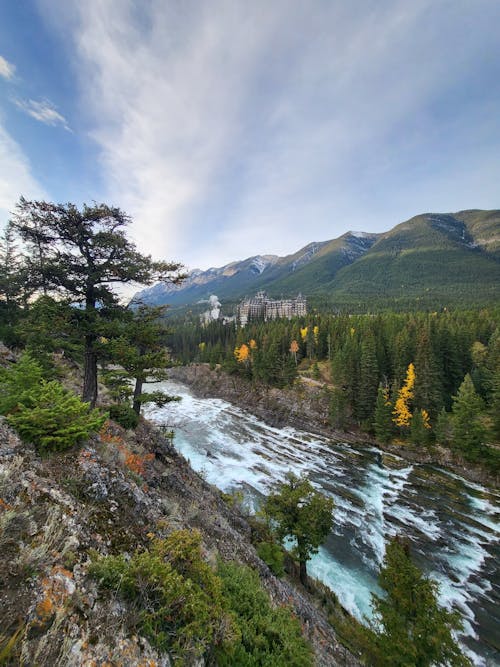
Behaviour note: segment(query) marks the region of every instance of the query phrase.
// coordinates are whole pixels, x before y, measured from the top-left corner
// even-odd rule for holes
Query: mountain
[[[338,239],[327,241],[310,243],[295,253],[284,257],[273,255],[259,255],[218,268],[211,268],[205,271],[197,269],[191,271],[181,286],[176,286],[160,283],[137,293],[133,298],[152,305],[167,303],[172,306],[181,306],[205,301],[214,293],[219,299],[235,301],[262,289],[267,290],[271,296],[294,295],[306,288],[309,292],[318,283],[329,282],[339,269],[347,265],[362,255],[374,242],[378,235],[359,232],[349,232]],[[312,265],[312,271],[307,270]]]
[[[273,297],[296,296],[300,291],[317,307],[362,310],[391,307],[400,308],[484,305],[498,301],[500,280],[500,211],[467,210],[451,214],[426,213],[410,219],[381,234],[349,232],[336,239],[311,243],[289,256],[261,255],[205,271],[194,270],[180,287],[159,284],[138,293],[134,298],[152,304],[191,305],[207,300],[213,293],[223,302],[233,303],[263,288]]]
[[[498,302],[500,294],[500,211],[464,211],[454,214],[428,214],[420,215],[398,225],[380,237],[370,250],[354,263],[340,271],[330,284],[321,286],[325,290],[331,290],[332,299],[340,306],[352,307],[376,301],[379,306],[398,307],[477,306]]]

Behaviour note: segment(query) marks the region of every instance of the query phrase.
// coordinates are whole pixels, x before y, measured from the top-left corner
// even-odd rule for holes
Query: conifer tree
[[[425,445],[429,444],[431,427],[429,422],[429,418],[428,414],[425,410],[416,408],[413,413],[410,426],[410,436],[411,442],[417,445]]]
[[[481,450],[485,443],[486,431],[482,416],[484,408],[484,403],[480,396],[476,393],[470,374],[466,374],[464,380],[459,388],[457,395],[453,397],[452,415],[453,435],[453,444],[470,456],[476,456]]]
[[[375,664],[381,667],[431,667],[431,665],[447,665],[455,667],[471,666],[453,639],[451,631],[461,629],[461,622],[457,613],[448,611],[439,606],[437,598],[438,594],[438,587],[436,583],[424,575],[412,561],[410,554],[408,543],[396,537],[388,544],[379,577],[379,582],[386,595],[382,598],[372,593],[372,605],[376,621],[371,625],[375,632],[375,641],[377,649]]]
[[[451,414],[445,410],[444,406],[439,413],[437,419],[435,429],[435,438],[437,443],[441,445],[448,446],[452,439],[452,433]]]
[[[12,225],[8,224],[0,238],[0,339],[7,344],[15,345],[17,341],[14,327],[18,323],[21,316],[21,307],[26,301],[29,295],[25,287],[26,277],[22,258],[16,246]]]
[[[430,334],[428,330],[424,329],[418,338],[415,362],[415,369],[416,375],[414,391],[414,403],[417,408],[424,409],[429,413],[432,420],[436,418],[438,412],[442,405],[442,387],[438,367],[435,360],[434,352],[432,348]]]
[[[360,363],[357,416],[362,421],[370,418],[373,414],[375,403],[377,398],[378,376],[378,368],[376,354],[375,340],[372,332],[368,330],[363,337],[361,346]]]
[[[84,376],[83,399],[94,406],[97,396],[97,351],[99,311],[103,308],[115,306],[117,299],[112,287],[116,284],[130,283],[149,284],[157,280],[178,282],[182,277],[179,273],[180,265],[166,262],[153,262],[150,257],[139,253],[134,245],[125,235],[125,228],[132,220],[120,209],[101,204],[90,206],[84,205],[81,211],[73,204],[56,204],[39,201],[28,201],[21,197],[13,221],[13,228],[32,251],[27,261],[29,277],[28,284],[32,289],[41,289],[46,293],[54,291],[81,305],[83,315],[82,322],[82,334],[84,341]]]
[[[389,389],[379,384],[375,409],[373,426],[377,439],[383,443],[388,443],[391,439],[393,432],[392,412],[393,406],[389,398]]]
[[[319,547],[331,530],[333,521],[332,513],[334,504],[333,500],[314,490],[310,482],[305,478],[300,478],[289,472],[285,481],[277,486],[276,490],[267,497],[264,504],[264,513],[276,523],[276,532],[281,541],[290,536],[296,540],[296,546],[293,552],[299,561],[300,573],[300,579],[303,585],[307,586],[307,572],[306,565],[312,554],[317,553]]]
[[[492,423],[492,433],[495,443],[500,443],[500,367],[493,374],[491,382],[492,387],[490,412]]]
[[[120,365],[125,372],[124,380],[131,379],[135,382],[132,394],[132,407],[135,413],[139,416],[142,404],[149,402],[153,402],[160,406],[177,398],[160,391],[150,392],[143,392],[143,385],[147,382],[154,383],[163,381],[167,379],[167,369],[171,364],[165,347],[168,331],[163,322],[162,317],[166,310],[166,306],[152,307],[141,305],[134,310],[127,310],[122,316],[121,321],[112,324],[111,331],[118,329],[120,334],[103,343],[108,355],[113,362]],[[115,378],[119,379],[120,371],[115,372]]]

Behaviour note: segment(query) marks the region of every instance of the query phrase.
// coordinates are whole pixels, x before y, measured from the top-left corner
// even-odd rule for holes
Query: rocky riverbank
[[[498,486],[499,478],[483,468],[464,461],[453,452],[442,447],[420,448],[407,444],[381,444],[360,431],[342,431],[332,428],[329,423],[330,392],[327,385],[306,379],[301,379],[292,386],[282,389],[254,383],[241,377],[229,375],[218,368],[213,369],[207,364],[194,364],[187,366],[177,366],[169,370],[170,377],[189,386],[195,395],[205,398],[209,397],[220,398],[232,403],[254,415],[268,424],[275,427],[289,426],[327,437],[333,441],[350,442],[365,442],[376,446],[389,453],[394,454],[414,463],[440,466],[470,481],[494,487]]]

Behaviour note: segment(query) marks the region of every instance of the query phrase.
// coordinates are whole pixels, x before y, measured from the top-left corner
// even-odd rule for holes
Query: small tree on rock
[[[306,563],[318,549],[332,528],[333,518],[332,514],[334,505],[333,500],[314,490],[310,482],[305,478],[289,473],[285,481],[277,486],[276,491],[268,496],[263,507],[265,515],[276,523],[276,533],[280,540],[290,537],[296,540],[296,545],[292,552],[299,562],[300,574],[300,579],[303,585],[307,587],[307,574]]]
[[[127,385],[127,380],[133,379],[134,385],[130,392],[132,396],[132,406],[135,413],[139,416],[142,403],[153,402],[160,406],[179,398],[160,391],[143,393],[143,385],[147,382],[160,382],[167,379],[167,367],[171,366],[165,346],[168,330],[161,319],[166,310],[166,306],[150,307],[142,304],[134,310],[127,310],[124,314],[122,321],[113,326],[114,331],[118,329],[119,335],[109,339],[104,345],[107,349],[107,353],[110,359],[121,367],[122,371],[118,370],[112,371],[112,381],[117,382],[122,387]]]

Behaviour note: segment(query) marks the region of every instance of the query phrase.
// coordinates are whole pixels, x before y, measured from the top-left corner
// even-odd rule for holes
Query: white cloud
[[[0,55],[0,76],[8,80],[13,79],[15,72],[15,66]]]
[[[47,198],[42,188],[32,175],[29,162],[18,145],[0,124],[0,224],[4,224],[9,218],[19,197],[23,195],[27,198]]]
[[[72,49],[75,45],[82,104],[100,150],[109,198],[135,216],[134,234],[141,247],[155,255],[170,257],[203,267],[262,252],[288,252],[309,241],[332,238],[351,228],[387,228],[399,219],[386,219],[395,193],[414,214],[427,209],[426,191],[437,191],[442,184],[429,166],[427,180],[418,184],[425,198],[417,202],[409,164],[432,157],[434,145],[441,140],[433,114],[448,92],[483,58],[473,35],[481,33],[484,44],[495,44],[493,2],[478,0],[483,11],[468,10],[465,0],[439,8],[431,0],[409,3],[399,0],[376,3],[367,0],[354,7],[341,1],[304,3],[291,0],[243,2],[229,1],[168,3],[158,0],[142,3],[68,0],[62,20],[56,0],[39,0],[55,22],[61,19]],[[446,194],[451,195],[454,170],[463,170],[458,151],[447,161]],[[457,125],[457,132],[475,131],[468,118]],[[454,109],[456,119],[461,112],[460,99]],[[492,175],[482,187],[494,187]],[[397,181],[408,172],[407,182]]]
[[[38,121],[51,126],[61,126],[66,130],[71,132],[71,129],[63,115],[61,115],[50,101],[46,100],[37,101],[32,99],[25,100],[15,99],[14,102],[17,107]]]

